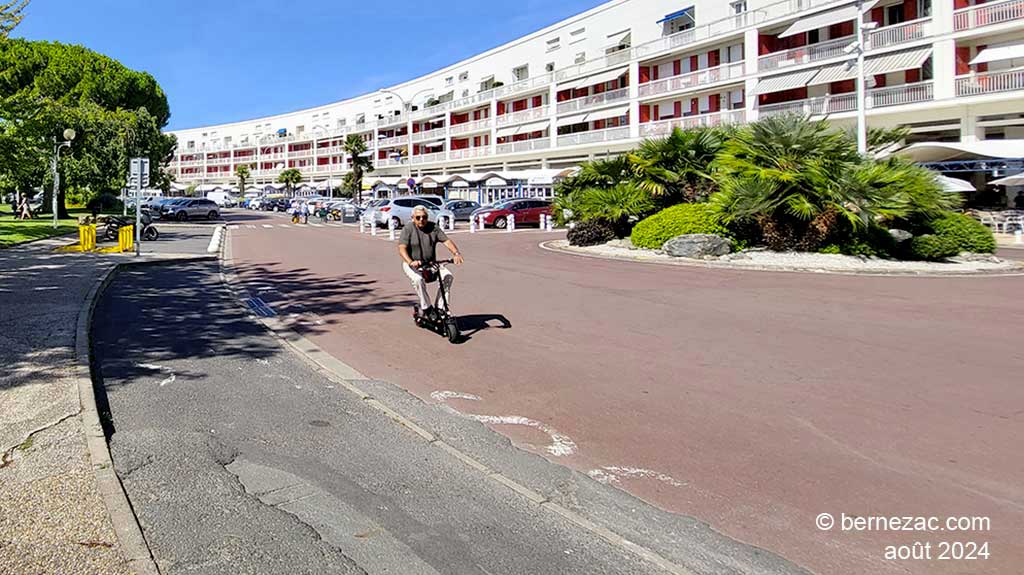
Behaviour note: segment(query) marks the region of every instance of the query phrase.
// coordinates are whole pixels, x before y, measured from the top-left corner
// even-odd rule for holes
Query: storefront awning
[[[813,77],[818,74],[818,70],[808,70],[789,74],[770,77],[761,80],[753,90],[751,95],[757,95],[781,91],[803,87],[809,84]]]
[[[808,16],[799,19],[777,37],[783,38],[826,27],[858,18],[858,6],[851,4],[846,6],[832,9]],[[862,10],[866,13],[876,4],[877,0],[864,2]]]
[[[1024,59],[1024,43],[1011,45],[990,47],[984,48],[974,59],[970,61],[970,65],[982,64],[997,61],[1017,59]]]

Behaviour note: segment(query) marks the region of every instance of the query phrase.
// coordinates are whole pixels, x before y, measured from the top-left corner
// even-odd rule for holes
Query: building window
[[[467,72],[463,72],[461,73],[460,73],[458,78],[459,82],[463,82],[468,80],[469,78],[469,73]]]
[[[747,4],[746,0],[739,0],[733,2],[730,4],[733,14],[739,15],[747,12]]]
[[[657,22],[663,25],[663,34],[671,35],[696,27],[695,14],[695,6],[666,15],[662,20]]]
[[[450,77],[445,78],[445,86],[449,86],[453,85],[454,81],[454,77],[452,76],[448,76]]]
[[[574,59],[574,63],[577,64],[581,64],[585,62],[586,61],[586,57],[585,52],[578,52],[575,57]]]
[[[529,65],[523,65],[513,69],[512,73],[515,80],[518,81],[525,80],[529,78]]]
[[[551,52],[560,49],[560,37],[556,37],[546,41],[547,47],[547,52]]]
[[[553,72],[555,68],[555,66],[554,62],[550,62],[545,65],[545,71],[548,73]]]
[[[931,0],[917,0],[917,14],[919,18],[929,17],[932,15],[931,4]]]

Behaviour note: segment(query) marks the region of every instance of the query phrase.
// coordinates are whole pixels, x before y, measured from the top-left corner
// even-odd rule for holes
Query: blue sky
[[[355,96],[430,72],[598,5],[602,0],[523,0],[514,3],[497,0],[457,0],[435,1],[393,0],[389,2],[337,0],[31,0],[26,17],[13,36],[80,44],[115,58],[131,68],[151,72],[168,94],[172,115],[168,129],[196,127],[291,111]]]

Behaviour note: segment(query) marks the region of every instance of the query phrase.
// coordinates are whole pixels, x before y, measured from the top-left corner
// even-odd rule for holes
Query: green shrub
[[[945,236],[928,234],[915,237],[911,241],[911,256],[917,259],[930,260],[941,260],[950,257],[956,256],[960,251],[955,241]]]
[[[963,252],[982,253],[994,253],[996,249],[996,242],[991,231],[979,222],[968,216],[952,212],[948,212],[930,222],[929,227],[934,231],[935,235],[942,237],[951,242],[956,246],[957,253]]]
[[[724,237],[730,237],[729,230],[722,225],[708,204],[680,204],[663,210],[637,223],[632,230],[631,241],[635,246],[650,249],[660,249],[665,242],[674,237],[685,234],[712,234]]]
[[[819,249],[818,252],[824,254],[843,254],[842,250],[839,245],[834,244],[830,244]]]
[[[576,246],[591,246],[605,243],[616,238],[613,226],[605,220],[599,219],[593,219],[577,223],[567,234],[567,238],[570,244]]]

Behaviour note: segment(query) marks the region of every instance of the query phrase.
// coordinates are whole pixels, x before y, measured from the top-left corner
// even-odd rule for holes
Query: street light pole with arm
[[[53,188],[52,206],[53,214],[53,228],[57,230],[59,213],[58,206],[58,199],[60,186],[59,163],[60,150],[64,148],[69,148],[76,135],[73,129],[64,129],[63,136],[65,140],[62,142],[58,142],[58,138],[54,136],[54,152],[52,162]]]

